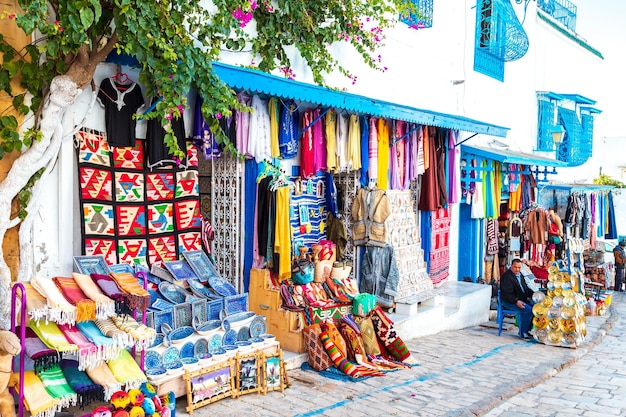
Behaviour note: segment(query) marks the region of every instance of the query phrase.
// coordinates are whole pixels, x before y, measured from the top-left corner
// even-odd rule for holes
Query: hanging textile
[[[79,370],[78,362],[70,359],[63,359],[61,363],[61,368],[68,384],[77,395],[77,404],[81,409],[88,406],[93,402],[98,401],[104,401],[104,392],[103,387],[93,382],[84,370]]]
[[[461,186],[459,174],[461,152],[459,146],[457,146],[459,132],[456,130],[448,130],[448,172],[449,184],[448,203],[453,204],[460,202],[461,190]]]
[[[88,368],[86,372],[90,379],[95,383],[103,387],[104,391],[104,400],[109,401],[112,395],[117,391],[121,390],[122,383],[118,382],[115,377],[106,363],[103,363],[92,368]]]
[[[360,185],[363,187],[367,186],[368,181],[369,159],[369,122],[366,116],[362,115],[360,118],[360,129],[361,133],[360,144],[360,161],[361,165],[360,176]]]
[[[348,147],[349,125],[348,115],[341,112],[337,114],[336,137],[337,172],[348,172],[350,169],[348,162]]]
[[[387,119],[379,118],[377,122],[378,126],[378,137],[377,135],[378,143],[378,177],[377,184],[378,188],[385,190],[389,188],[389,183],[388,179],[389,171],[390,139],[390,130]]]
[[[54,349],[59,352],[69,352],[74,353],[78,351],[78,346],[69,343],[59,328],[57,324],[51,321],[42,321],[31,321],[29,326],[42,342],[50,349]]]
[[[96,306],[95,302],[86,296],[72,277],[53,277],[52,280],[57,287],[68,302],[76,307],[76,321],[81,322],[79,321],[95,320],[96,316]]]
[[[235,110],[234,114],[236,130],[236,147],[239,152],[247,158],[251,158],[251,155],[248,150],[249,129],[251,116],[250,112],[239,110]],[[247,107],[251,107],[251,96],[246,92],[242,91],[242,92],[237,93],[237,100],[243,105]]]
[[[195,104],[193,119],[193,129],[192,136],[195,143],[200,143],[204,159],[209,160],[216,159],[221,156],[221,149],[215,140],[215,136],[206,122],[202,113],[203,98],[197,93]]]
[[[279,143],[280,155],[282,159],[289,159],[297,156],[298,148],[299,116],[298,107],[294,100],[289,100],[281,106],[281,112],[279,138]]]
[[[105,120],[108,144],[112,147],[134,147],[136,138],[136,120],[133,116],[145,103],[141,89],[137,83],[133,82],[129,84],[121,84],[116,82],[111,78],[104,78],[100,84],[97,98],[100,104],[104,107],[105,113]]]
[[[310,125],[314,119],[312,109],[308,109],[304,112],[302,125],[307,129],[303,132],[301,140],[300,173],[302,178],[308,178],[315,174],[315,167],[314,160],[315,162],[314,149],[313,130]]]
[[[325,171],[327,170],[327,149],[326,140],[324,136],[324,127],[320,116],[321,112],[319,108],[316,108],[313,112],[313,119],[317,120],[311,128],[313,132],[314,161],[314,172]]]
[[[156,118],[147,120],[146,133],[146,154],[147,158],[146,165],[150,168],[161,166],[168,164],[186,165],[185,159],[179,160],[172,155],[164,140],[166,132],[161,123],[161,118]],[[184,153],[186,149],[186,132],[182,113],[180,116],[170,119],[170,123],[179,148]],[[154,104],[157,98],[154,98],[152,102]]]
[[[254,161],[246,159],[244,167],[244,187],[245,203],[243,214],[244,218],[243,237],[243,257],[244,261],[243,274],[243,278],[244,292],[248,292],[249,288],[250,274],[254,257],[253,249],[254,237],[254,233],[256,229],[255,214],[255,210],[257,194],[257,189],[256,178],[258,174],[258,164]]]
[[[58,325],[59,329],[70,343],[75,344],[78,348],[78,357],[80,369],[83,370],[90,366],[98,363],[102,361],[102,351],[92,343],[80,332],[76,326],[62,325]]]
[[[275,231],[274,252],[280,256],[278,258],[279,262],[278,269],[279,279],[284,280],[291,277],[291,258],[292,250],[291,243],[292,239],[290,221],[290,190],[288,186],[281,186],[276,191],[276,214]]]
[[[22,317],[19,317],[19,324],[28,325],[31,320],[35,321],[43,319],[48,319],[48,307],[46,298],[35,289],[30,283],[22,282],[25,290],[26,298],[26,317],[24,322],[22,321]],[[17,311],[21,315],[21,299],[18,298],[19,307]]]
[[[55,364],[57,364],[61,361],[62,355],[55,349],[49,348],[42,342],[34,331],[30,327],[26,327],[25,332],[25,339],[23,347],[23,353],[34,361],[34,369],[38,370],[42,368],[48,368]],[[16,330],[16,334],[20,334],[20,326]]]
[[[449,240],[451,220],[451,212],[449,208],[439,208],[438,210],[431,212],[432,222],[431,248],[430,255],[430,264],[429,275],[434,285],[439,285],[446,281],[449,276],[450,253]]]
[[[279,100],[275,97],[271,97],[268,101],[268,111],[270,118],[270,154],[272,158],[277,158],[280,156],[279,143],[279,110]]]
[[[353,171],[361,169],[361,134],[359,121],[359,117],[355,114],[351,114],[349,118],[348,144],[347,159],[349,169]]]
[[[336,121],[337,116],[336,111],[332,109],[329,109],[326,114],[324,120],[324,125],[326,141],[326,155],[327,159],[326,164],[328,172],[336,172],[337,168],[337,143],[336,139],[337,119]]]
[[[402,189],[402,185],[400,181],[399,165],[398,156],[398,144],[392,137],[392,143],[391,147],[389,151],[389,188],[394,190],[398,190]],[[391,130],[395,132],[395,128]]]
[[[443,139],[442,130],[432,128],[425,139],[428,143],[429,155],[429,165],[424,174],[422,180],[418,209],[424,211],[433,211],[447,204],[447,189],[445,181],[445,145]]]
[[[370,127],[369,128],[369,153],[368,170],[368,174],[369,184],[376,184],[378,175],[378,138],[377,123],[377,119],[372,116],[369,120]]]
[[[259,162],[271,158],[270,118],[267,101],[261,99],[258,95],[254,95],[252,99],[252,104],[253,112],[250,119],[248,146],[250,154]]]
[[[60,365],[54,365],[53,367],[37,372],[37,375],[42,382],[46,391],[57,403],[58,407],[62,408],[66,408],[74,406],[77,404],[78,397],[76,392],[70,387],[61,369]]]
[[[126,390],[133,389],[138,389],[142,383],[148,381],[144,373],[128,351],[122,350],[117,358],[106,362],[113,375],[118,382],[125,386]]]
[[[613,200],[613,192],[609,190],[608,195],[608,199],[606,207],[607,207],[607,231],[605,237],[607,239],[618,239],[618,236],[615,215],[615,210]]]
[[[71,274],[77,285],[88,298],[95,302],[96,308],[95,315],[97,319],[105,319],[116,314],[115,311],[115,301],[103,294],[100,289],[89,275],[81,274],[74,272]]]
[[[137,309],[141,311],[147,310],[151,305],[151,297],[149,292],[140,285],[137,279],[133,274],[128,272],[122,273],[115,273],[111,272],[110,276],[124,294],[128,306],[132,309]]]
[[[44,278],[39,278],[35,276],[31,281],[32,287],[40,293],[46,300],[48,308],[48,318],[53,321],[60,324],[74,324],[76,320],[77,309],[66,300],[52,279]]]
[[[24,386],[24,390],[23,394],[25,407],[33,417],[54,417],[55,413],[60,410],[59,404],[59,400],[55,399],[47,392],[43,383],[33,370],[28,370],[23,373]],[[20,384],[16,384],[15,389],[19,391]]]

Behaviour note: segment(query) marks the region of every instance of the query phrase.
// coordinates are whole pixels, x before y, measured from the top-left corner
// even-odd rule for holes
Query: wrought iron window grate
[[[552,102],[545,100],[539,100],[538,128],[537,145],[537,150],[542,151],[552,151],[554,147],[554,142],[552,136],[552,128],[554,124],[554,118],[556,105]]]
[[[411,28],[417,29],[428,28],[432,28],[433,18],[433,0],[412,0],[413,4],[414,4],[418,11],[417,15],[412,13],[408,16],[400,16],[400,20]]]
[[[558,114],[560,122],[565,128],[565,135],[563,140],[557,149],[557,159],[566,162],[571,166],[579,166],[586,162],[591,152],[591,144],[587,141],[583,132],[583,127],[579,119],[576,111],[560,107],[558,107]]]
[[[576,27],[577,10],[577,6],[567,0],[538,0],[537,7],[541,10],[548,14],[568,29],[575,31]]]

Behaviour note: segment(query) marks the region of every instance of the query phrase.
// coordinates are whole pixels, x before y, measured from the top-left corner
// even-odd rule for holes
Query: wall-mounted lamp
[[[565,133],[565,129],[562,125],[558,124],[558,125],[552,127],[551,132],[552,137],[553,141],[556,145],[559,145],[562,141]]]

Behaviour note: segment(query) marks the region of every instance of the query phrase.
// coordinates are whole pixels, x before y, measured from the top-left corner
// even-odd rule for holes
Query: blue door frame
[[[458,279],[461,280],[465,277],[471,278],[472,282],[476,282],[477,278],[482,276],[483,271],[484,241],[484,219],[475,219],[471,218],[471,205],[465,204],[460,204],[459,225],[458,269]]]

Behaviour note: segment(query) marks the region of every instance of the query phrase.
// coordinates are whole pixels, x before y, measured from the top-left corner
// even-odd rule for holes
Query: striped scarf
[[[109,275],[99,274],[92,273],[90,276],[94,282],[105,295],[115,301],[115,313],[124,313],[130,311],[126,297],[117,284]]]
[[[95,302],[96,306],[96,319],[105,319],[115,315],[115,301],[104,294],[89,275],[81,274],[73,272],[72,275],[75,281],[85,295],[87,297]]]
[[[130,315],[119,315],[111,319],[119,329],[129,334],[135,341],[135,348],[140,351],[149,348],[153,344],[156,337],[156,330],[138,322]]]
[[[50,349],[42,342],[34,331],[30,327],[26,327],[25,332],[25,338],[23,350],[24,354],[34,361],[34,370],[47,369],[53,365],[58,364],[61,359],[61,354],[54,349]],[[18,326],[16,330],[16,334],[20,334],[20,327]]]
[[[115,324],[111,318],[108,318],[104,320],[96,320],[95,323],[98,328],[102,334],[115,340],[115,343],[121,348],[125,348],[134,346],[134,340],[131,335],[119,329]]]
[[[111,273],[110,275],[125,295],[127,299],[130,309],[137,309],[144,311],[151,305],[151,297],[147,290],[142,287],[135,276],[130,273],[118,273],[120,274]]]
[[[38,320],[47,319],[48,315],[47,299],[37,291],[30,283],[22,282],[26,295],[26,310],[27,314],[26,321],[27,326],[29,320]],[[17,312],[21,312],[21,308],[19,308]],[[21,299],[17,300],[21,303]],[[21,317],[19,322],[21,323]]]
[[[127,391],[134,388],[139,388],[142,383],[148,381],[144,373],[140,368],[136,361],[132,357],[128,351],[122,350],[118,358],[108,362],[108,366],[117,381],[124,385],[125,385]]]
[[[53,281],[50,279],[34,277],[31,281],[33,288],[39,292],[42,296],[46,298],[47,304],[49,311],[47,319],[60,324],[75,324],[77,311],[76,307],[70,304],[64,297]]]
[[[385,374],[379,371],[373,370],[363,366],[350,362],[343,353],[339,350],[325,331],[320,332],[320,339],[326,351],[337,369],[349,376],[356,378],[375,376],[382,376]]]
[[[77,323],[76,326],[87,339],[97,346],[104,361],[105,360],[112,359],[117,357],[122,349],[116,342],[115,340],[102,334],[102,333],[93,321]]]
[[[29,410],[32,417],[54,417],[57,410],[60,412],[59,401],[51,396],[47,391],[43,383],[33,370],[28,370],[23,374],[24,382],[24,390],[23,394],[25,407]],[[19,390],[20,384],[16,384],[15,389]]]
[[[78,346],[78,358],[80,369],[82,370],[97,363],[102,360],[101,354],[100,353],[101,349],[91,342],[81,333],[77,327],[66,325],[57,325],[68,341]]]
[[[104,401],[104,392],[103,387],[93,382],[89,377],[85,371],[79,370],[79,365],[77,361],[68,359],[64,359],[61,363],[61,368],[66,379],[70,387],[77,393],[78,399],[77,404],[81,409],[87,406],[94,401]]]
[[[48,348],[57,350],[59,352],[69,352],[74,353],[78,351],[78,347],[74,344],[69,343],[59,328],[57,324],[51,321],[42,321],[31,321],[29,326],[39,338]]]
[[[77,284],[73,277],[54,277],[52,280],[68,302],[76,307],[77,311],[76,316],[76,321],[81,322],[91,320],[95,320],[96,305],[94,301],[86,297],[84,293]]]
[[[55,365],[54,367],[40,371],[37,375],[41,380],[47,393],[53,398],[58,401],[58,406],[62,408],[67,408],[76,405],[78,397],[76,392],[70,387],[61,369],[60,365]]]
[[[104,391],[104,400],[108,402],[113,394],[114,393],[121,390],[123,384],[119,383],[105,362],[92,368],[88,368],[86,372],[89,377],[94,383],[99,385],[103,387]]]

